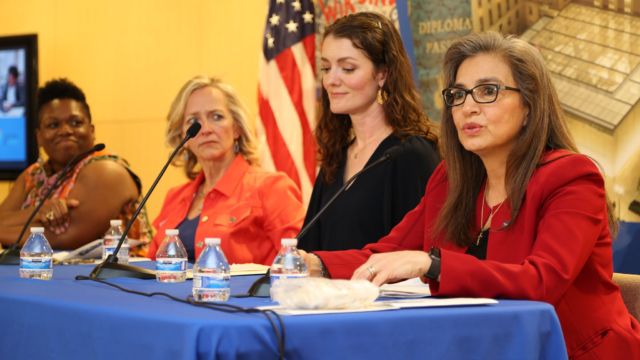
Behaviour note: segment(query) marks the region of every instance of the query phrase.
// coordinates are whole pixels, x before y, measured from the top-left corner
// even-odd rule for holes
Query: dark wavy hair
[[[516,143],[507,160],[505,180],[508,201],[511,208],[511,218],[507,227],[512,227],[517,220],[517,216],[525,196],[528,183],[536,169],[542,165],[541,160],[546,151],[562,149],[575,153],[579,153],[569,131],[560,102],[552,82],[551,76],[539,51],[528,43],[514,36],[504,36],[496,32],[482,32],[464,36],[450,46],[445,55],[442,72],[445,89],[454,86],[459,68],[466,59],[482,54],[490,54],[505,61],[510,67],[524,104],[529,111],[526,124],[520,131]],[[432,235],[442,232],[446,242],[451,242],[460,247],[470,246],[475,238],[470,228],[475,222],[476,203],[487,171],[480,157],[464,148],[460,142],[451,111],[451,107],[447,106],[442,114],[441,137],[449,185],[447,198],[433,228]],[[617,234],[618,224],[611,204],[607,196],[608,220],[613,237]],[[479,231],[479,227],[475,224],[475,231]]]
[[[390,20],[380,14],[368,12],[362,12],[340,18],[325,29],[324,40],[329,36],[350,39],[354,47],[362,51],[373,64],[376,71],[387,69],[387,78],[382,89],[388,94],[383,105],[386,120],[393,128],[393,133],[402,140],[415,135],[421,136],[431,141],[434,146],[438,146],[438,137],[433,131],[431,123],[422,109],[422,101],[412,77],[412,67],[404,48],[400,34]],[[324,179],[329,184],[333,183],[338,169],[344,160],[342,149],[352,141],[352,123],[349,115],[331,113],[327,90],[323,87],[320,103],[320,114],[316,132],[316,138]]]
[[[40,128],[40,112],[43,106],[55,99],[71,99],[80,103],[86,112],[87,119],[91,122],[91,116],[89,106],[86,101],[86,98],[84,92],[72,82],[65,78],[58,79],[54,79],[49,81],[42,87],[37,90],[37,109],[36,113],[38,114],[37,127]]]

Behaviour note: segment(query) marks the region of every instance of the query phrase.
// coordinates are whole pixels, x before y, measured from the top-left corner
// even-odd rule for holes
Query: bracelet
[[[314,256],[320,261],[321,267],[321,272],[320,277],[323,278],[325,273],[325,268],[324,264],[319,256],[313,253],[309,253],[309,254]]]

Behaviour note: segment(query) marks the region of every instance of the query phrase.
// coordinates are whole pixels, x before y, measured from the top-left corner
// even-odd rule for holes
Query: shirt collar
[[[214,186],[213,190],[217,191],[229,197],[239,182],[250,165],[248,163],[241,154],[237,154],[236,157],[217,184]],[[204,173],[201,171],[193,182],[184,196],[185,200],[192,201],[193,197],[204,180]]]
[[[220,180],[215,186],[214,189],[229,197],[232,193],[235,188],[240,181],[246,171],[250,166],[239,152],[234,160],[230,166]]]

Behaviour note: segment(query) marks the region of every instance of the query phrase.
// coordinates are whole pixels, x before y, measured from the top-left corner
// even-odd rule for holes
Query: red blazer
[[[304,219],[304,209],[302,205],[300,192],[294,183],[285,174],[269,172],[256,166],[249,165],[243,157],[238,155],[221,179],[205,197],[195,237],[195,257],[198,258],[204,246],[204,238],[209,237],[221,238],[221,247],[230,264],[254,263],[271,265],[281,245],[281,238],[293,238],[298,234]],[[186,217],[199,186],[205,178],[201,173],[195,180],[169,190],[160,213],[152,224],[158,230],[149,247],[148,257],[154,260],[158,247],[164,239],[166,229],[175,229]]]
[[[317,252],[333,278],[350,278],[355,269],[364,263],[372,253],[406,250],[418,250],[429,251],[432,246],[441,248],[441,282],[430,281],[431,293],[436,296],[461,297],[478,297],[542,301],[554,305],[561,324],[570,359],[640,359],[640,323],[630,316],[622,300],[619,289],[611,280],[613,275],[611,237],[607,220],[604,180],[594,163],[587,157],[563,151],[555,151],[547,153],[529,182],[519,214],[511,228],[490,233],[486,261],[465,254],[466,249],[443,243],[443,236],[430,236],[430,230],[446,199],[448,184],[445,163],[437,168],[427,186],[426,194],[417,208],[407,214],[401,223],[385,238],[360,250],[333,252]],[[510,220],[510,208],[506,202],[492,219],[493,230]],[[480,224],[482,190],[477,201],[476,224]]]

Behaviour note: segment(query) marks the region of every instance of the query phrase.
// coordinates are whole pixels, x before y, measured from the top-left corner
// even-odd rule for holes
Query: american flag
[[[265,144],[261,164],[265,169],[285,172],[298,186],[301,190],[305,207],[308,202],[316,175],[315,144],[312,132],[315,126],[316,91],[315,62],[315,47],[314,4],[309,0],[269,0],[269,5],[260,60],[258,99],[259,117],[258,126],[260,139]]]

